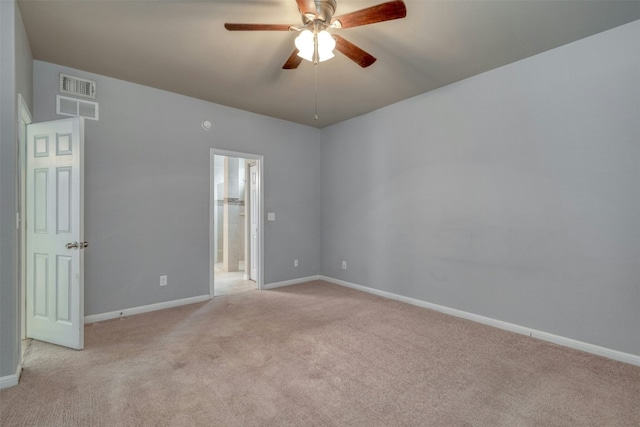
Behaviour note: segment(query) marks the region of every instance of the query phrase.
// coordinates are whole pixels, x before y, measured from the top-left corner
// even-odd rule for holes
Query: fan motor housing
[[[312,19],[309,15],[304,15],[305,21],[320,21],[324,22],[328,24],[331,20],[335,12],[337,5],[336,0],[307,0],[310,7],[309,6],[308,10],[315,10],[315,15]]]

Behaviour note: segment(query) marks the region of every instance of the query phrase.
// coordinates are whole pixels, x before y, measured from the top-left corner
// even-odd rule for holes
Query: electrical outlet
[[[295,259],[294,262],[294,267],[298,267],[298,259]]]
[[[160,276],[160,286],[166,286],[168,283],[167,275],[164,275]]]
[[[344,259],[342,262],[342,269],[345,269],[346,271],[347,267],[347,263]]]

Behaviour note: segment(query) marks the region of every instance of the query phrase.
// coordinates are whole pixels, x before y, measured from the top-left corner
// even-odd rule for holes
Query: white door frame
[[[22,94],[18,93],[18,98],[18,151],[19,160],[18,165],[18,182],[19,190],[18,195],[19,199],[18,203],[19,213],[19,245],[20,297],[19,315],[21,340],[26,339],[26,236],[26,222],[24,218],[26,214],[26,126],[32,123],[32,116]]]
[[[209,228],[209,267],[210,285],[209,290],[210,298],[214,298],[214,286],[215,274],[214,255],[215,243],[214,234],[215,226],[214,217],[215,201],[214,197],[215,177],[215,167],[214,156],[224,156],[255,160],[258,168],[259,179],[258,194],[259,213],[258,226],[259,227],[258,234],[259,238],[258,251],[258,272],[257,289],[264,289],[264,186],[264,156],[260,155],[210,148],[210,201],[209,205],[210,209]]]
[[[255,184],[252,181],[252,172],[259,172],[259,167],[256,162],[251,162],[247,162],[246,175],[247,179],[245,189],[246,191],[245,202],[248,207],[245,219],[246,224],[245,249],[245,260],[250,260],[249,263],[245,262],[245,275],[249,281],[256,279],[258,274],[256,266],[260,266],[260,262],[254,262],[254,255],[253,257],[254,247],[253,234],[254,228],[254,215],[258,221],[259,221],[260,213],[254,214],[255,212],[253,208],[252,195],[254,188],[255,188],[259,197],[260,183],[258,177]],[[259,253],[256,247],[256,253]],[[259,228],[255,231],[259,232]],[[258,242],[260,240],[258,236]]]

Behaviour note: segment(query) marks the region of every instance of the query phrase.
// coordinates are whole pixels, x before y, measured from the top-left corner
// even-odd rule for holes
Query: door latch
[[[66,244],[66,248],[69,249],[83,249],[87,247],[88,247],[88,242],[84,241],[84,242],[77,243],[79,242],[68,243]]]

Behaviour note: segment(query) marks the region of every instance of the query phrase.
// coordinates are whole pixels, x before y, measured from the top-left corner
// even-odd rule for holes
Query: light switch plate
[[[267,215],[267,220],[270,221],[275,221],[275,213],[273,212],[269,212]]]

